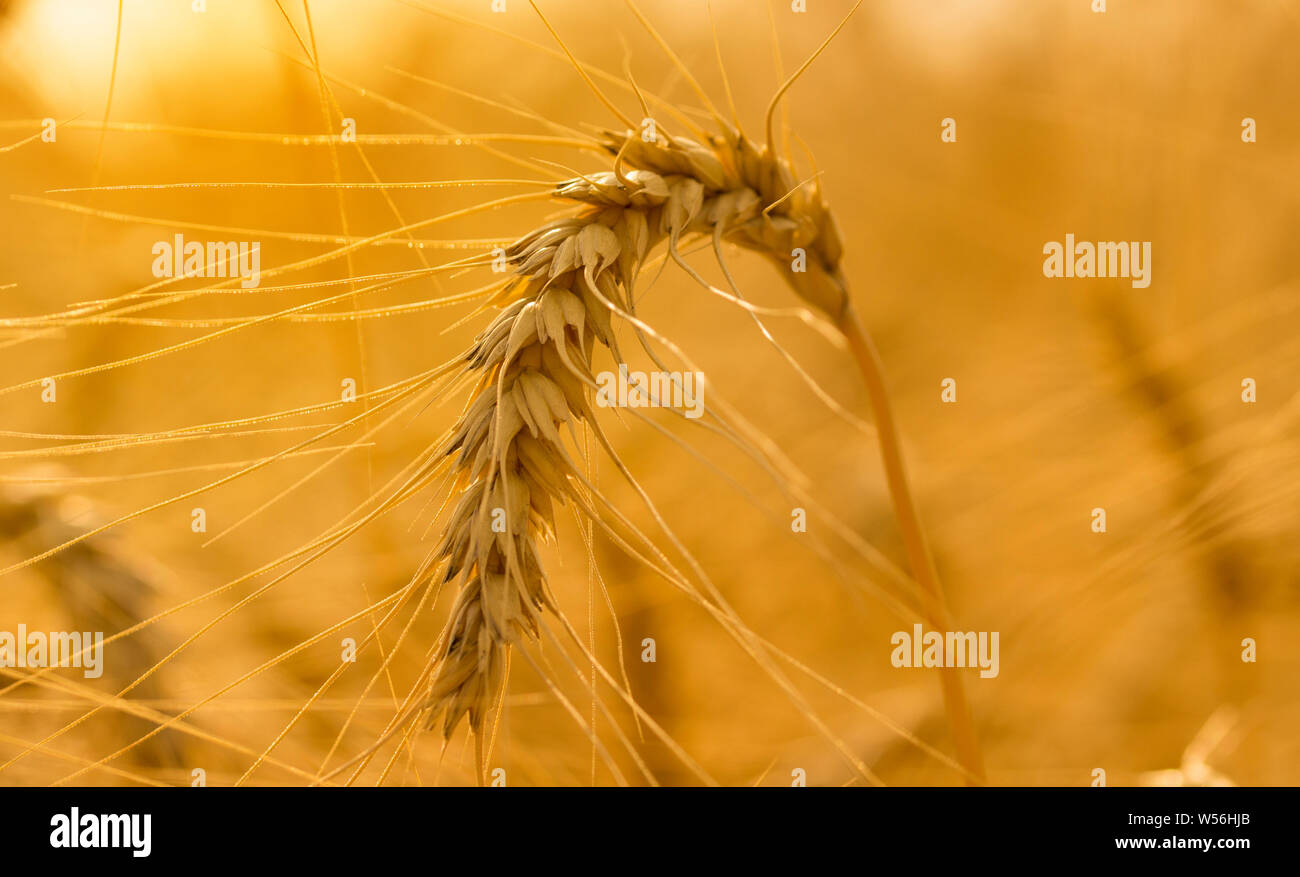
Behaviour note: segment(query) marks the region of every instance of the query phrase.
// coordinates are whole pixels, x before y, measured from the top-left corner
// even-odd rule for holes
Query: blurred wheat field
[[[463,352],[488,320],[471,305],[417,306],[490,283],[483,270],[428,272],[371,292],[375,280],[506,246],[554,214],[555,204],[525,201],[465,212],[539,187],[489,183],[443,188],[236,187],[111,189],[144,183],[555,180],[608,169],[608,161],[539,136],[616,127],[528,2],[476,0],[208,0],[207,4],[14,0],[0,6],[0,224],[0,630],[134,632],[105,646],[104,675],[0,667],[0,783],[113,784],[309,784],[384,740],[351,782],[466,786],[477,782],[474,743],[462,728],[445,744],[436,730],[384,737],[435,648],[453,595],[398,601],[439,537],[444,496],[431,489],[390,510],[294,573],[274,564],[349,515],[438,440],[465,403],[453,392],[359,419],[367,394],[412,378]],[[1296,258],[1300,5],[1286,0],[1115,3],[1099,14],[1086,1],[867,0],[784,100],[800,180],[816,176],[838,218],[853,301],[881,349],[919,506],[958,628],[1001,633],[999,675],[962,670],[991,783],[1014,785],[1114,784],[1300,784],[1300,281]],[[709,398],[728,402],[788,457],[816,502],[805,533],[792,532],[789,495],[734,444],[666,416],[608,418],[603,425],[667,521],[746,625],[830,683],[785,666],[808,706],[798,707],[710,615],[596,530],[590,564],[582,530],[566,509],[544,558],[557,603],[609,672],[714,781],[725,785],[862,784],[867,781],[809,721],[814,715],[886,785],[961,784],[935,670],[893,667],[890,635],[913,624],[879,593],[907,562],[871,429],[866,394],[844,351],[796,318],[764,318],[778,343],[851,417],[822,401],[747,315],[670,264],[645,272],[636,313],[688,353],[707,375]],[[547,641],[512,663],[488,766],[518,786],[643,783],[628,745],[661,784],[702,782],[602,680],[593,703],[588,656]],[[760,132],[771,95],[850,11],[850,2],[637,2],[719,107],[731,89],[743,128]],[[696,94],[625,3],[537,3],[575,57],[709,122]],[[152,246],[174,238],[259,242],[263,280],[104,321],[49,319],[88,303],[213,285],[154,277]],[[1066,238],[1152,242],[1151,283],[1044,277],[1043,245]],[[749,302],[787,312],[798,303],[769,264],[732,246],[726,262]],[[659,534],[654,517],[609,462],[596,461],[600,489],[642,531]],[[363,402],[145,442],[136,437],[332,404],[351,380]],[[355,424],[232,480],[198,491],[352,417]],[[726,280],[708,248],[687,258],[711,284]],[[346,254],[278,276],[266,273],[374,237]],[[347,638],[360,644],[396,606],[374,645],[341,664]],[[634,93],[602,82],[627,114],[643,116]],[[619,338],[635,366],[651,367],[624,326]],[[295,318],[252,319],[332,297]],[[212,335],[164,356],[94,369]],[[32,564],[25,561],[127,517]],[[585,723],[620,770],[598,757]]]

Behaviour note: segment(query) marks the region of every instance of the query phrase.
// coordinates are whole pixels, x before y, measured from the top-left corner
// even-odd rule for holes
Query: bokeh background
[[[1000,632],[1000,675],[965,676],[992,782],[1007,784],[1123,784],[1300,782],[1300,384],[1298,5],[1287,0],[1113,2],[1100,14],[1087,1],[868,0],[786,100],[801,172],[819,171],[847,242],[847,280],[885,359],[916,492],[960,628]],[[208,0],[202,13],[180,0],[123,0],[105,0],[8,0],[0,6],[0,300],[0,381],[6,387],[139,354],[215,331],[211,324],[25,326],[11,321],[148,288],[155,240],[261,240],[263,271],[408,223],[530,189],[495,186],[397,191],[259,188],[56,192],[137,182],[524,179],[603,169],[597,156],[541,143],[434,145],[427,134],[551,133],[542,119],[573,128],[612,124],[524,0],[493,14],[488,0],[310,0],[310,30],[302,0]],[[954,784],[963,778],[896,730],[951,753],[935,672],[891,667],[889,635],[912,625],[873,594],[881,569],[832,533],[839,524],[905,568],[873,439],[818,400],[748,317],[668,267],[643,294],[644,316],[702,364],[711,387],[786,451],[820,505],[805,534],[790,533],[790,502],[735,448],[660,417],[718,470],[635,419],[606,427],[667,518],[749,626],[840,686],[844,696],[793,675],[819,716],[888,784]],[[9,670],[0,692],[0,784],[117,783],[233,783],[338,666],[343,636],[365,637],[372,619],[357,619],[210,700],[211,695],[404,585],[431,546],[438,495],[409,503],[249,603],[266,575],[221,590],[109,647],[103,679],[66,671],[26,682]],[[280,431],[73,451],[90,436],[133,435],[259,415],[334,399],[348,377],[372,389],[421,372],[460,352],[483,323],[462,306],[346,322],[267,322],[162,358],[59,381],[54,405],[28,385],[0,396],[0,566],[16,564],[86,530],[198,487],[292,444],[338,411],[277,421]],[[291,551],[343,516],[435,440],[460,408],[451,396],[399,420],[304,483],[332,454],[300,455],[126,522],[0,580],[0,629],[118,631],[212,591]],[[595,553],[616,614],[633,694],[719,783],[862,782],[764,672],[700,609],[599,537]],[[369,651],[310,709],[248,783],[302,783],[375,740],[429,656],[450,597],[418,616],[387,673],[365,688],[380,659]],[[780,78],[812,52],[848,10],[848,0],[809,0],[806,14],[753,0],[713,0],[718,42],[743,127],[756,132]],[[613,783],[582,731],[525,661],[515,661],[494,760],[514,785]],[[698,99],[623,3],[547,0],[541,8],[578,57],[696,112]],[[516,205],[433,225],[291,276],[295,284],[414,269],[520,236],[555,205]],[[546,555],[560,605],[616,672],[619,644],[572,520]],[[1081,240],[1152,241],[1152,284],[1043,278],[1042,246],[1069,233]],[[721,106],[725,98],[707,5],[645,0],[639,5]],[[771,319],[773,334],[844,408],[865,417],[866,399],[844,353],[796,320]],[[347,289],[337,286],[198,297],[137,315],[185,322],[261,315]],[[463,731],[448,744],[421,732],[386,780],[394,785],[474,783],[474,752]],[[726,256],[748,299],[777,308],[795,304],[773,270],[738,250]],[[362,309],[418,301],[487,283],[479,271],[361,295]],[[548,643],[540,666],[590,720],[590,695]],[[650,735],[637,748],[663,783],[699,781]],[[654,522],[606,464],[601,486],[648,533]],[[246,134],[337,134],[340,115],[355,119],[361,147]],[[162,718],[191,710],[183,724],[130,747]],[[604,686],[600,695],[635,740],[630,714]],[[328,83],[327,104],[308,54],[313,40]],[[45,117],[59,121],[56,143],[33,139]],[[707,250],[691,258],[710,279],[722,277]],[[596,716],[601,741],[620,750],[609,718]],[[941,119],[956,119],[957,142],[940,142]],[[191,532],[193,507],[206,509],[208,533]],[[162,661],[121,703],[112,695]],[[640,661],[643,638],[655,638],[657,662]],[[940,401],[943,379],[956,380],[957,403]],[[1256,119],[1258,142],[1242,142],[1244,117]],[[377,780],[390,746],[358,781]],[[1097,507],[1107,509],[1107,533],[1090,528]],[[1242,402],[1244,378],[1256,381],[1257,402]],[[1257,662],[1241,660],[1246,637],[1257,642]],[[382,638],[387,651],[409,611]],[[324,444],[359,441],[354,429]]]

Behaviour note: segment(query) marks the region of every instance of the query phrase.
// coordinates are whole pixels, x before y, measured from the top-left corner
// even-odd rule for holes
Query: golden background
[[[959,628],[1000,632],[1000,675],[965,675],[992,783],[1088,785],[1099,767],[1112,785],[1177,782],[1300,783],[1300,501],[1300,288],[1297,270],[1300,6],[1287,0],[1112,3],[1102,15],[1085,0],[868,1],[786,98],[801,175],[817,171],[841,225],[850,290],[884,357],[913,481]],[[115,69],[116,2],[8,0],[0,33],[0,317],[0,463],[0,567],[14,565],[94,526],[198,487],[301,439],[297,431],[63,453],[74,437],[145,433],[263,414],[336,398],[344,377],[378,388],[459,354],[485,321],[462,306],[347,322],[267,322],[171,355],[59,381],[55,405],[28,382],[173,345],[214,329],[114,324],[31,329],[11,321],[148,288],[155,240],[261,240],[262,270],[334,249],[292,234],[368,236],[471,205],[528,187],[380,191],[256,188],[50,192],[97,185],[226,181],[546,179],[545,168],[604,170],[592,155],[540,143],[330,145],[243,139],[233,132],[338,133],[338,113],[326,123],[301,0],[209,0],[201,14],[184,2],[124,0]],[[210,695],[403,585],[432,546],[437,495],[405,505],[253,601],[241,604],[268,576],[216,593],[109,647],[101,680],[68,670],[0,690],[0,784],[190,782],[197,767],[213,786],[235,782],[338,665],[342,637],[369,633],[365,618],[323,638],[208,702]],[[790,533],[790,503],[734,447],[660,417],[731,480],[635,419],[605,425],[674,528],[749,626],[834,682],[846,697],[793,673],[819,717],[888,784],[959,784],[962,776],[865,710],[950,754],[936,672],[891,667],[889,634],[911,627],[869,591],[878,571],[811,513],[808,534]],[[0,629],[117,631],[211,591],[303,544],[430,445],[460,410],[454,396],[401,419],[303,484],[329,454],[295,457],[119,525],[52,558],[0,576]],[[571,127],[614,125],[524,0],[494,15],[482,1],[310,0],[311,28],[330,93],[361,135],[548,132],[537,116]],[[598,537],[595,552],[617,614],[633,694],[720,784],[788,785],[799,768],[815,786],[862,781],[763,671],[699,608]],[[820,505],[899,566],[906,567],[874,441],[818,399],[745,314],[669,266],[643,294],[643,316],[701,363],[710,385],[789,455]],[[444,620],[447,596],[416,620],[390,670],[358,701],[379,660],[371,650],[316,702],[247,783],[307,783],[358,703],[333,766],[375,740],[425,661]],[[756,132],[782,75],[802,63],[849,10],[846,0],[809,0],[806,14],[752,0],[714,0],[719,45],[743,126]],[[516,660],[493,761],[515,785],[613,783],[587,737],[526,662]],[[575,56],[694,111],[699,100],[621,1],[539,3]],[[438,241],[513,241],[555,209],[522,204],[418,229],[424,248],[384,244],[291,276],[289,284],[408,269],[467,255]],[[546,556],[559,604],[615,671],[617,639],[571,518]],[[1152,284],[1043,277],[1041,247],[1070,233],[1080,240],[1152,241]],[[721,107],[725,96],[706,4],[643,0],[639,5]],[[770,318],[773,335],[847,410],[865,418],[866,398],[844,352],[796,320]],[[417,733],[387,783],[473,784],[475,759],[462,729],[443,752],[437,732]],[[347,289],[337,286],[204,297],[137,316],[196,321],[264,314]],[[776,273],[749,253],[728,251],[745,296],[771,308],[797,304]],[[362,309],[418,301],[483,284],[482,271],[361,295]],[[590,721],[590,695],[548,643],[541,653],[552,680]],[[637,747],[662,783],[699,781],[650,735]],[[649,533],[655,522],[605,463],[601,487]],[[123,751],[154,726],[139,707],[172,716],[197,706],[184,723]],[[595,729],[629,776],[637,776],[607,717]],[[602,685],[601,696],[634,740],[631,713]],[[159,661],[163,665],[119,704],[111,696]],[[31,139],[45,117],[60,122],[55,144]],[[276,502],[211,545],[202,544],[276,496]],[[691,259],[715,283],[721,275],[707,249]],[[207,510],[208,533],[191,532],[191,507]],[[956,119],[957,143],[940,142],[940,120]],[[657,663],[640,662],[642,638],[656,639]],[[958,403],[940,402],[942,379],[957,381]],[[1257,120],[1258,143],[1242,142],[1242,118]],[[1095,507],[1107,509],[1107,533],[1090,529]],[[375,782],[391,745],[357,781]],[[1242,402],[1242,379],[1257,382],[1258,402]],[[1244,637],[1257,641],[1258,661],[1241,661]],[[630,94],[611,89],[627,112],[640,115]]]

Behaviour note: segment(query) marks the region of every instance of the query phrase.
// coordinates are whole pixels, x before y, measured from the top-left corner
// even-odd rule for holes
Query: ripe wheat
[[[550,222],[515,242],[505,253],[514,273],[500,291],[501,310],[464,356],[465,368],[479,377],[469,406],[435,456],[454,470],[457,501],[436,556],[444,562],[443,580],[460,588],[429,696],[430,722],[440,714],[447,737],[466,714],[475,733],[482,733],[491,700],[502,681],[508,648],[520,635],[537,636],[537,612],[553,607],[537,543],[555,532],[555,505],[581,495],[582,470],[559,430],[581,424],[601,435],[587,391],[595,385],[591,356],[598,342],[621,361],[611,320],[632,314],[636,281],[649,253],[664,242],[675,256],[680,240],[691,233],[734,240],[786,267],[795,289],[811,303],[838,319],[847,303],[838,267],[842,248],[829,211],[816,185],[797,186],[787,165],[733,129],[704,144],[684,136],[658,135],[652,143],[631,134],[608,134],[603,144],[613,158],[613,170],[566,181],[554,188],[555,199],[580,205],[575,214]],[[807,273],[789,270],[790,256],[798,248],[810,255]]]

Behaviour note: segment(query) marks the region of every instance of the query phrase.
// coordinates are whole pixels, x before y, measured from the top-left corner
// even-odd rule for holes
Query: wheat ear
[[[595,385],[590,361],[597,342],[620,361],[611,315],[632,311],[635,282],[649,252],[661,243],[679,260],[678,242],[690,234],[724,237],[770,258],[801,297],[832,318],[850,343],[866,381],[879,426],[889,484],[914,570],[936,624],[946,617],[942,594],[908,488],[880,366],[869,338],[852,309],[839,265],[843,248],[832,216],[816,184],[797,185],[786,161],[726,126],[707,142],[661,133],[650,142],[631,132],[605,132],[601,143],[612,159],[612,170],[564,181],[553,190],[555,200],[580,206],[573,214],[553,220],[515,242],[505,253],[513,272],[495,299],[502,308],[463,357],[465,371],[476,378],[475,390],[460,419],[435,452],[433,468],[449,470],[457,499],[436,552],[443,582],[456,584],[459,590],[439,649],[425,705],[430,727],[441,717],[445,737],[466,717],[478,740],[505,675],[509,649],[523,637],[536,640],[542,610],[556,611],[539,556],[539,542],[554,535],[554,504],[582,497],[582,464],[571,454],[559,430],[568,427],[577,448],[577,426],[596,425],[587,390]],[[944,676],[945,700],[964,767],[982,777],[975,737],[958,677]],[[794,271],[789,257],[798,248],[807,254],[806,270]]]

